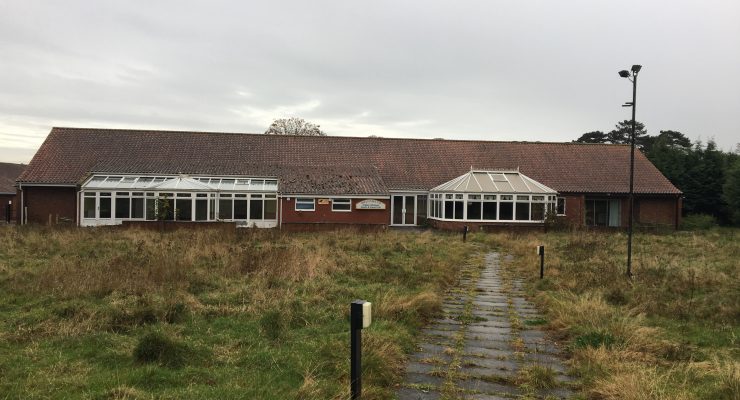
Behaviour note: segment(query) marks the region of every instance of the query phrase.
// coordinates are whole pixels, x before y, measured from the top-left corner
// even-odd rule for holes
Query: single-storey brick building
[[[21,174],[25,167],[26,166],[22,164],[6,163],[0,162],[0,221],[5,222],[13,218],[14,212],[17,206],[18,202],[16,195],[15,181]]]
[[[547,215],[553,215],[577,226],[626,227],[628,219],[629,146],[598,144],[336,137],[284,136],[253,134],[66,128],[54,128],[15,184],[21,204],[16,217],[23,223],[72,223],[84,226],[111,225],[129,221],[169,220],[173,221],[206,222],[229,221],[244,226],[299,230],[351,225],[376,227],[429,225],[445,229],[527,226],[542,226]],[[635,217],[638,224],[677,226],[681,218],[681,193],[638,151],[635,162]]]

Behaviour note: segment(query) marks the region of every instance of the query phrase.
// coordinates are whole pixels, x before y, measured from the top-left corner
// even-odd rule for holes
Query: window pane
[[[238,199],[234,201],[234,219],[241,220],[246,220],[248,215],[247,210],[248,212],[248,204],[247,200]]]
[[[616,227],[620,226],[620,200],[609,200],[609,226]]]
[[[428,200],[426,195],[417,195],[417,205],[416,209],[417,213],[417,224],[422,226],[425,222],[427,217],[427,208]]]
[[[138,219],[144,218],[144,199],[142,198],[133,198],[131,203],[132,207],[132,213],[131,218],[140,218]]]
[[[208,199],[197,199],[195,202],[196,209],[195,210],[195,221],[206,221],[208,216]]]
[[[565,215],[565,198],[559,197],[557,199],[557,214],[560,215]]]
[[[454,202],[452,201],[445,201],[444,204],[444,218],[449,219],[453,219],[454,217]]]
[[[605,200],[595,200],[595,226],[607,226],[608,220],[608,202]]]
[[[470,220],[480,220],[481,218],[481,212],[482,208],[481,207],[482,203],[480,202],[468,202],[467,215],[467,219]]]
[[[501,202],[500,205],[500,214],[499,219],[502,220],[512,220],[513,218],[513,203],[511,202]]]
[[[264,205],[264,218],[267,220],[272,220],[276,219],[277,201],[273,199],[274,200],[265,200]]]
[[[85,197],[84,200],[84,218],[95,218],[96,199],[93,197]]]
[[[530,214],[529,203],[523,202],[517,202],[516,205],[516,220],[521,220],[526,221],[530,219]]]
[[[592,200],[586,200],[585,224],[588,226],[594,226],[594,201]]]
[[[464,215],[464,202],[460,201],[455,201],[455,212],[454,219],[463,219]]]
[[[249,210],[251,220],[261,220],[263,219],[262,215],[263,209],[263,200],[261,199],[253,199],[251,200],[250,201],[250,212]]]
[[[530,219],[539,221],[544,220],[545,204],[543,203],[532,203],[531,207],[532,217],[533,218]]]
[[[177,220],[186,221],[192,221],[192,203],[191,199],[177,199],[175,203],[175,208],[177,212]]]
[[[229,199],[220,199],[219,202],[219,218],[222,219],[228,220],[232,219],[232,206],[233,200]]]
[[[483,219],[486,220],[496,220],[497,218],[497,203],[495,202],[484,202],[483,205]]]
[[[349,199],[333,199],[332,202],[332,211],[351,211],[351,200]]]
[[[147,198],[146,201],[146,219],[149,220],[154,220],[156,219],[155,210],[156,199],[151,198]]]
[[[101,197],[100,200],[100,204],[99,217],[102,218],[107,219],[111,218],[111,198],[109,197]]]
[[[315,207],[313,198],[296,198],[296,201],[295,206],[296,210],[309,211],[314,211]]]

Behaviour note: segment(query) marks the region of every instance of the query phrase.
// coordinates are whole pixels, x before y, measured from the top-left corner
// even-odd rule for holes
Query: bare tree
[[[282,135],[318,136],[326,136],[326,133],[321,130],[319,125],[308,122],[301,118],[293,117],[289,118],[275,119],[265,132],[265,134]]]

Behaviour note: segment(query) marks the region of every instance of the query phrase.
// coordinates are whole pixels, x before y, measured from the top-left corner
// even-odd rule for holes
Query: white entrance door
[[[416,195],[392,195],[392,225],[405,225],[412,226],[417,224],[416,217]]]

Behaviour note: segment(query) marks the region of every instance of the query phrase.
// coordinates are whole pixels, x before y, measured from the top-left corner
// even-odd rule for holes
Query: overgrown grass
[[[1,398],[183,399],[226,398],[281,399],[344,399],[349,397],[348,318],[349,302],[358,297],[373,301],[374,323],[363,336],[364,399],[389,399],[404,370],[404,354],[413,350],[414,338],[425,321],[439,311],[444,288],[456,281],[459,268],[474,253],[472,244],[462,244],[459,238],[437,233],[360,233],[353,231],[313,234],[282,235],[278,232],[241,230],[233,234],[205,230],[164,233],[129,230],[89,229],[52,230],[44,228],[0,227],[0,388]]]
[[[582,380],[586,397],[605,399],[740,399],[740,345],[740,236],[737,229],[714,229],[703,231],[674,233],[665,235],[639,234],[635,237],[633,257],[634,280],[625,276],[626,254],[626,236],[622,233],[590,232],[554,232],[543,234],[475,234],[473,239],[516,255],[510,267],[528,280],[530,289],[538,302],[546,312],[545,326],[564,341],[571,357],[573,370]],[[546,245],[545,279],[539,280],[539,258],[534,252],[535,245]]]

